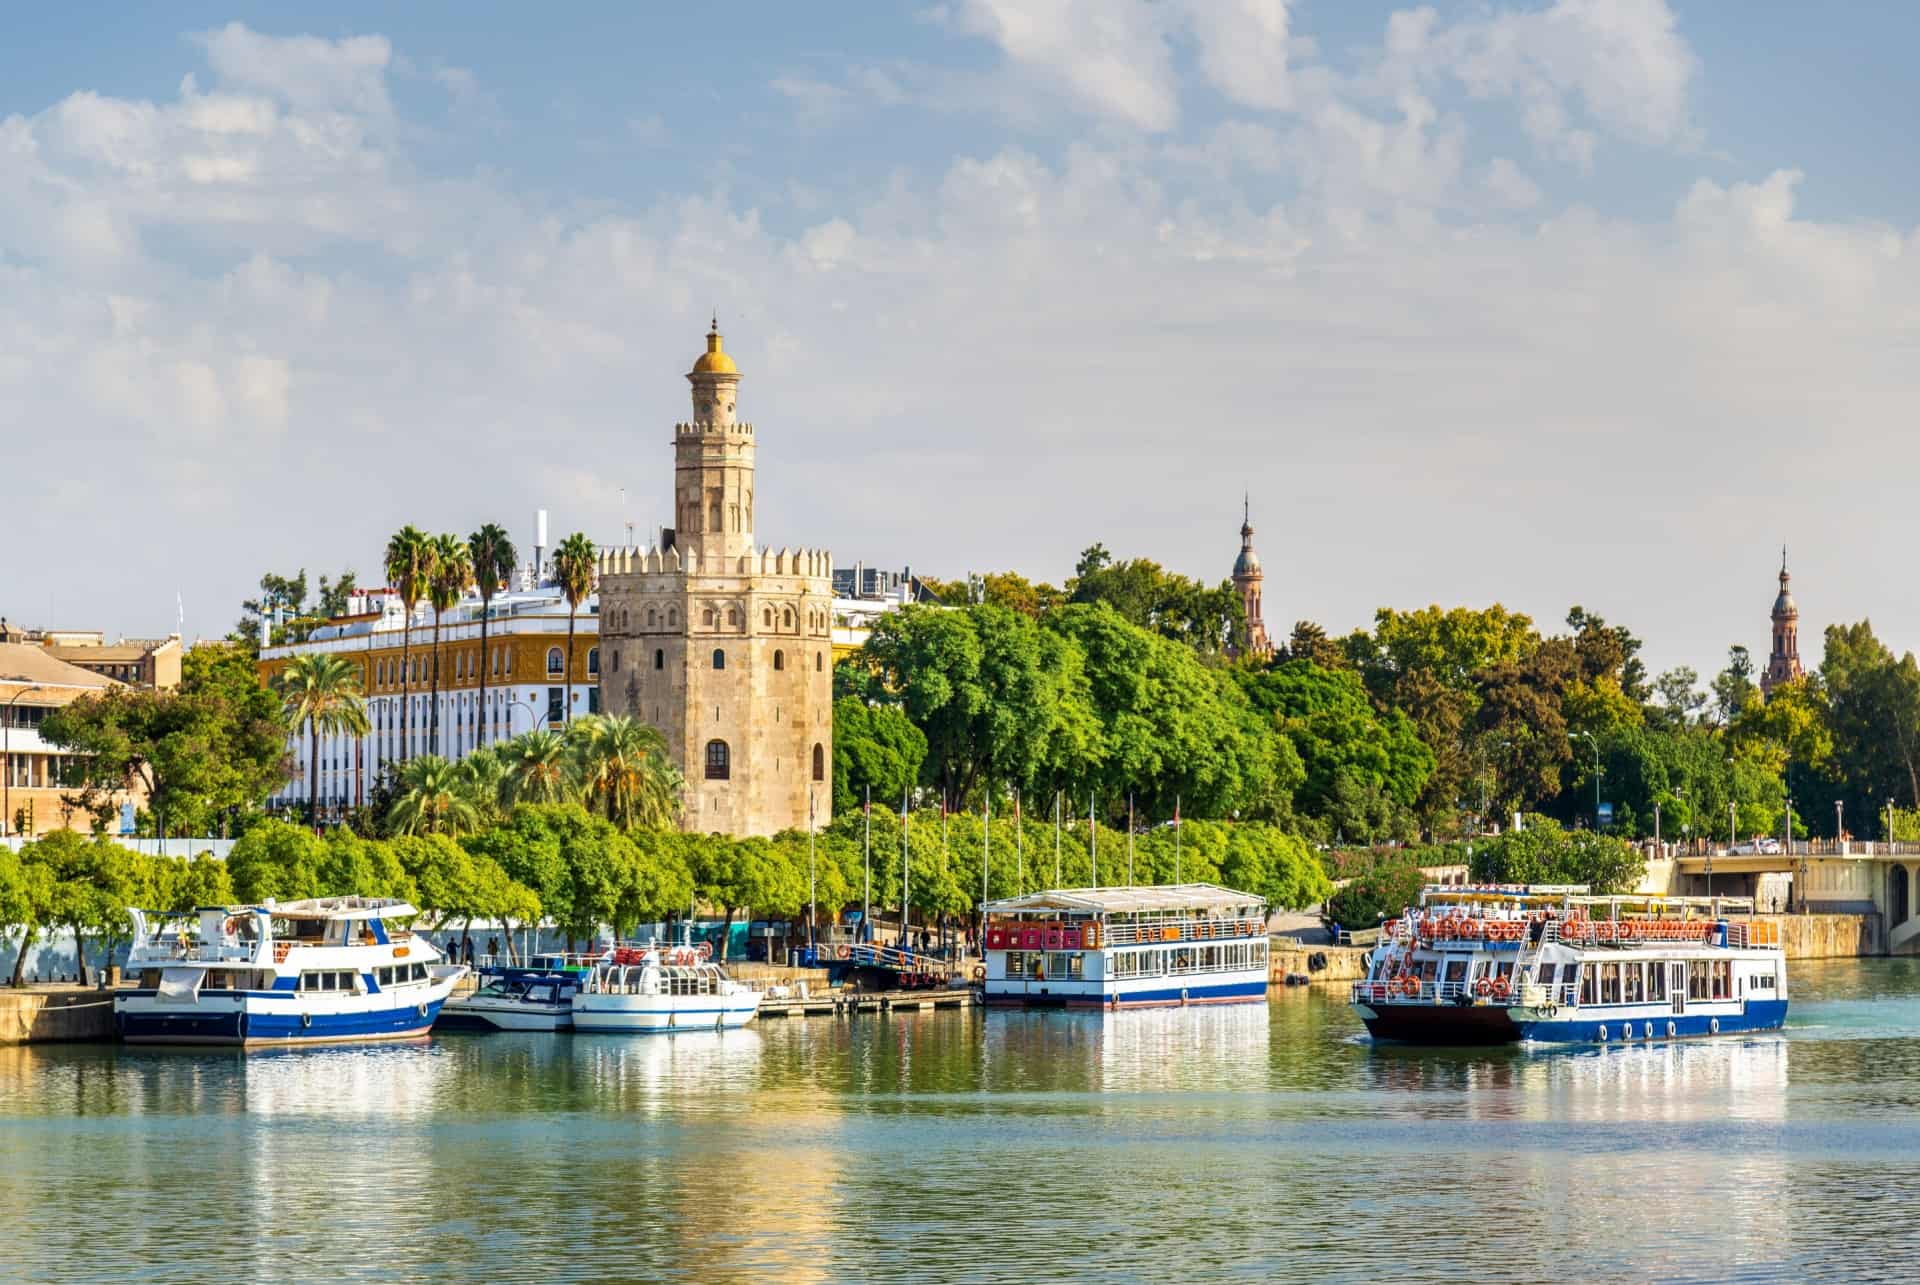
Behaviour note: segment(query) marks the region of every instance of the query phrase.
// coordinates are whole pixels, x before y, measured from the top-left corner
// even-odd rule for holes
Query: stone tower
[[[1253,547],[1253,529],[1250,522],[1250,497],[1243,502],[1243,524],[1241,530],[1241,548],[1233,566],[1232,581],[1242,600],[1248,628],[1247,655],[1268,656],[1273,653],[1273,646],[1264,625],[1261,612],[1261,602],[1263,575],[1259,558]]]
[[[716,322],[687,379],[692,387],[693,420],[676,426],[674,442],[675,530],[663,534],[660,548],[616,548],[602,554],[600,596],[603,708],[647,721],[664,733],[670,757],[686,777],[682,827],[690,831],[759,836],[808,825],[810,797],[822,825],[831,815],[831,557],[823,550],[759,549],[754,535],[755,429],[734,417],[740,371],[723,346]]]
[[[1797,649],[1797,638],[1799,614],[1790,590],[1790,577],[1786,563],[1786,552],[1783,547],[1781,568],[1779,574],[1779,591],[1772,609],[1772,647],[1768,663],[1759,683],[1764,695],[1769,695],[1778,685],[1803,677],[1804,671]]]

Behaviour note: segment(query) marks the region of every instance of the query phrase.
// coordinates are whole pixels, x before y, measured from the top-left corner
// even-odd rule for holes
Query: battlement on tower
[[[750,423],[737,423],[724,425],[709,423],[682,423],[675,424],[676,437],[691,436],[702,436],[717,433],[750,437],[754,434],[754,426]]]
[[[751,550],[745,555],[727,556],[717,552],[703,553],[697,546],[660,548],[636,546],[602,548],[596,566],[599,578],[635,574],[655,574],[797,576],[830,580],[833,565],[830,551],[788,548]]]

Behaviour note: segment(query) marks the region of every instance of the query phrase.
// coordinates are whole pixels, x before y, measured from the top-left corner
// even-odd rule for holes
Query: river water
[[[1384,1279],[1389,1281],[1874,1279],[1908,1275],[1920,1209],[1920,968],[1908,960],[1798,964],[1788,1030],[1765,1038],[1561,1052],[1412,1050],[1370,1046],[1333,989],[1279,991],[1267,1005],[1095,1015],[952,1011],[883,1018],[778,1020],[726,1035],[655,1037],[448,1036],[421,1044],[241,1054],[83,1046],[0,1049],[0,1278],[31,1280],[695,1281]]]

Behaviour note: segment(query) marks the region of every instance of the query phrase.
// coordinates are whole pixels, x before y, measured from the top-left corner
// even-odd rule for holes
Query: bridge
[[[1673,859],[1673,874],[1689,880],[1689,890],[1703,890],[1707,875],[1713,876],[1715,890],[1752,896],[1763,909],[1768,901],[1762,880],[1771,881],[1777,890],[1778,909],[1837,914],[1878,915],[1883,928],[1884,950],[1890,954],[1920,954],[1920,850],[1920,843],[1816,840],[1797,840],[1772,852],[1679,853]],[[1790,902],[1784,890],[1791,886]]]

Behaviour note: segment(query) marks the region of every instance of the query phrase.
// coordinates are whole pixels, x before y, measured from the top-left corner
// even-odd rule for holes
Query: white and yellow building
[[[364,594],[365,612],[328,622],[305,642],[261,649],[261,680],[271,684],[295,654],[328,653],[343,656],[358,668],[372,731],[366,737],[322,736],[319,749],[320,797],[323,813],[364,805],[384,765],[433,752],[457,761],[476,748],[539,728],[561,729],[569,716],[599,711],[598,595],[583,600],[575,617],[572,674],[566,664],[568,605],[556,586],[547,585],[496,595],[489,607],[485,704],[481,692],[481,600],[472,594],[441,615],[439,652],[435,653],[432,609],[418,604],[411,617],[392,593]],[[288,740],[298,773],[273,801],[288,805],[308,799],[311,738],[303,733]],[[433,672],[438,657],[438,696],[434,693]]]
[[[48,715],[83,697],[97,696],[125,685],[120,681],[63,661],[37,643],[0,641],[0,836],[36,835],[60,828],[90,829],[93,816],[67,803],[64,797],[78,790],[63,783],[71,777],[66,765],[69,752],[41,738],[40,729]],[[144,794],[134,782],[111,798],[116,807],[128,802],[144,805]]]

